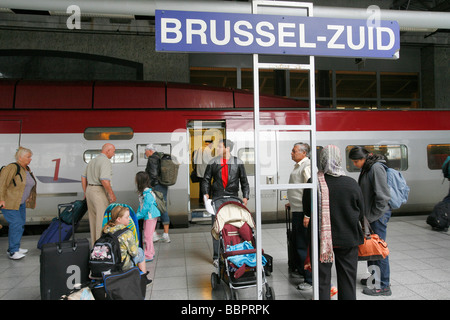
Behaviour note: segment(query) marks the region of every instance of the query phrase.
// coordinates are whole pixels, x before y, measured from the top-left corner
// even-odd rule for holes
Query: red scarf
[[[222,179],[224,188],[225,190],[228,182],[228,172],[227,159],[223,158],[221,159],[222,173]]]

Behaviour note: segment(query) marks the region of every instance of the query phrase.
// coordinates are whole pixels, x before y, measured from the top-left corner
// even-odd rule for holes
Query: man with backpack
[[[163,195],[164,201],[167,203],[168,186],[161,184],[160,178],[161,176],[161,159],[160,155],[156,151],[156,147],[152,144],[147,144],[145,148],[145,155],[148,159],[147,165],[145,170],[150,177],[150,182],[152,189],[161,192]],[[161,213],[161,221],[163,225],[164,232],[162,237],[154,233],[153,242],[161,241],[162,242],[170,243],[169,231],[170,219],[166,208],[166,211]]]
[[[443,200],[438,202],[434,207],[431,213],[427,217],[426,222],[431,226],[433,230],[438,231],[443,231],[447,232],[450,225],[450,187],[447,196]],[[442,165],[442,171],[444,179],[448,179],[450,182],[450,157],[449,155]]]

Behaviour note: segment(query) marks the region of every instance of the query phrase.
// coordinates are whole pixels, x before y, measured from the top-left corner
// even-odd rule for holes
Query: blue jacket
[[[143,195],[139,197],[139,201],[140,203],[139,207],[137,211],[137,215],[138,219],[142,219],[147,220],[152,218],[156,218],[160,216],[160,211],[158,210],[156,202],[150,188],[146,188],[143,192]]]

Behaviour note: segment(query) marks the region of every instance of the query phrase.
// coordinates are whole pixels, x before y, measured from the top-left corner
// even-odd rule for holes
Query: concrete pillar
[[[447,47],[442,47],[430,45],[421,49],[421,71],[422,93],[422,108],[450,109],[450,85],[449,87],[450,80],[450,76],[448,72],[450,61],[450,49]]]

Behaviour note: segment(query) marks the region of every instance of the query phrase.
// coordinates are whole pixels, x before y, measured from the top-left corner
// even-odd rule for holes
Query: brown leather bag
[[[368,220],[364,216],[364,243],[358,246],[358,261],[370,261],[381,260],[385,258],[389,255],[389,251],[387,243],[376,234],[373,231],[370,227]]]

